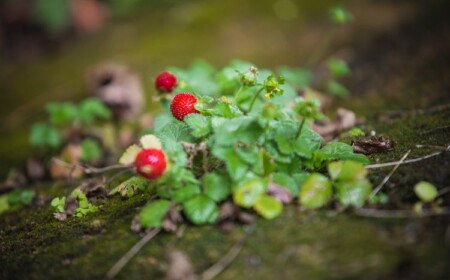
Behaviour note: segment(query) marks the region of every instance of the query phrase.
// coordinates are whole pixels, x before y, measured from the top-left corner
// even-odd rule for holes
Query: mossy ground
[[[254,230],[248,238],[240,254],[217,279],[444,279],[450,272],[449,217],[405,219],[373,219],[360,217],[347,213],[335,213],[327,211],[303,212],[293,206],[287,208],[282,217],[272,221],[258,219]],[[444,146],[450,144],[450,129],[428,130],[449,125],[450,113],[448,109],[437,112],[420,114],[414,113],[417,108],[433,106],[449,102],[448,87],[448,40],[437,40],[449,26],[448,21],[432,13],[417,22],[380,37],[382,48],[376,42],[362,50],[353,62],[353,69],[360,69],[347,83],[356,94],[349,99],[335,103],[354,110],[368,119],[366,128],[394,139],[397,145],[394,151],[372,156],[372,160],[382,162],[399,160],[407,150],[419,144]],[[148,199],[148,195],[138,195],[130,199],[113,198],[103,203],[99,212],[80,219],[71,218],[62,223],[52,217],[52,209],[48,206],[26,208],[2,215],[0,219],[0,279],[103,279],[106,272],[140,237],[130,230],[131,220]],[[168,234],[160,234],[141,250],[118,275],[118,279],[157,279],[163,277],[167,266],[166,251],[173,249],[182,250],[189,256],[196,271],[201,272],[220,259],[243,234],[246,226],[238,226],[228,234],[213,226],[199,227],[188,226],[181,238]],[[399,167],[383,189],[400,208],[416,201],[412,189],[419,180],[430,181],[440,188],[450,186],[450,155],[446,154],[424,161]],[[69,192],[61,185],[35,186],[40,193],[58,195]],[[400,110],[407,112],[402,118],[383,121],[378,118],[390,110]],[[375,185],[390,172],[390,167],[371,172],[371,179]],[[417,42],[414,59],[410,59],[405,44],[397,42]],[[413,149],[409,159],[435,151],[432,148]],[[443,197],[444,203],[449,204],[449,195]],[[425,22],[425,27],[419,28]]]

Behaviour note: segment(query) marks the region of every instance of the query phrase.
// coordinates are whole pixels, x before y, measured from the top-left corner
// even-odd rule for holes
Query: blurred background
[[[169,66],[185,67],[199,57],[219,67],[225,65],[232,59],[248,60],[259,66],[273,68],[283,65],[298,67],[308,66],[312,55],[333,29],[333,39],[330,47],[324,50],[325,56],[335,56],[350,60],[355,54],[355,50],[363,48],[379,35],[393,30],[416,15],[426,1],[409,1],[357,0],[351,1],[319,0],[313,1],[299,0],[102,0],[1,0],[0,5],[0,156],[0,174],[23,161],[30,152],[28,135],[31,124],[45,116],[44,104],[50,101],[79,100],[89,95],[85,80],[88,69],[100,63],[113,62],[122,63],[140,75],[146,95],[154,94],[153,82],[155,75]],[[329,9],[337,5],[344,5],[354,16],[354,22],[334,30],[329,18]]]

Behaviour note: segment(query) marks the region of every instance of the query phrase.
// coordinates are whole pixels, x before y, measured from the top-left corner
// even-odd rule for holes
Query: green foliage
[[[327,177],[321,174],[317,173],[312,173],[308,178],[303,185],[300,191],[299,197],[299,201],[302,206],[308,209],[320,208],[321,207],[328,203],[331,198],[332,194],[332,187],[331,183]]]
[[[33,125],[30,134],[30,144],[35,147],[47,147],[55,149],[60,147],[63,141],[64,131],[71,128],[73,126],[78,126],[81,124],[85,129],[93,125],[94,121],[99,120],[109,120],[112,115],[111,111],[99,100],[95,98],[87,98],[77,105],[70,102],[50,103],[45,107],[49,118],[48,122],[40,122]],[[94,147],[95,144],[91,141],[86,143],[82,148],[85,153],[83,156],[85,161],[95,160],[97,155],[98,158],[99,147]]]
[[[58,131],[55,127],[50,124],[44,123],[37,123],[32,126],[30,137],[30,143],[35,147],[43,147],[58,148],[61,143],[61,139],[60,135]]]
[[[161,200],[156,200],[151,202],[143,208],[140,214],[140,223],[143,228],[157,228],[161,227],[163,220],[170,208],[171,204],[168,200],[159,199]]]
[[[414,191],[417,196],[421,201],[426,203],[431,202],[438,196],[438,192],[435,186],[429,182],[421,181],[414,186]]]
[[[98,211],[98,207],[90,203],[86,195],[80,191],[76,189],[76,190],[72,192],[71,196],[77,199],[78,203],[78,207],[74,210],[73,216],[80,218],[90,213],[94,213]]]
[[[255,211],[263,217],[267,219],[272,219],[278,216],[282,213],[283,209],[283,206],[281,202],[273,197],[268,195],[262,195],[257,198],[257,199],[254,204],[254,207]]]
[[[98,142],[92,139],[87,139],[83,140],[80,145],[82,150],[81,159],[82,161],[89,162],[97,160],[101,157],[102,153],[102,150]]]
[[[27,205],[31,204],[36,194],[34,190],[23,190],[17,189],[5,194],[0,196],[0,214],[20,207],[20,206]]]
[[[334,77],[338,78],[349,75],[350,73],[350,69],[347,64],[348,63],[343,60],[337,59],[331,59],[327,61],[328,68],[329,70]]]
[[[150,182],[144,178],[138,176],[134,176],[126,180],[121,183],[116,187],[109,192],[109,195],[113,195],[117,193],[119,193],[124,197],[130,197],[134,195],[138,190],[143,191],[147,191],[150,185]]]
[[[352,128],[349,132],[349,136],[352,138],[360,137],[365,136],[365,132],[362,129],[358,128]]]
[[[331,8],[329,14],[330,12],[330,19],[331,19],[333,23],[340,25],[346,24],[347,23],[353,20],[353,15],[342,7],[338,6]]]
[[[219,215],[219,209],[214,200],[205,195],[200,194],[191,199],[187,201],[183,204],[185,214],[191,222],[197,225],[208,224],[215,223]]]
[[[51,201],[51,205],[54,209],[55,207],[56,212],[60,213],[64,213],[65,211],[65,209],[66,197],[60,197],[62,198],[56,197]]]

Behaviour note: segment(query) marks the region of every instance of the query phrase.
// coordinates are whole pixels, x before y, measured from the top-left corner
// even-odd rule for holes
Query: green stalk
[[[306,120],[304,117],[300,124],[299,128],[297,130],[295,137],[295,139],[298,139],[300,137],[301,133],[302,130],[305,123],[305,119]]]
[[[250,112],[255,102],[259,95],[262,91],[264,89],[264,85],[263,87],[261,87],[259,91],[255,94],[248,109],[249,110],[244,110],[244,113],[247,114]]]

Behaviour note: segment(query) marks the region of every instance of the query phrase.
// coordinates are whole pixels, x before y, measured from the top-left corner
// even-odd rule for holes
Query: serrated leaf
[[[215,202],[212,199],[205,195],[197,195],[197,196],[186,202],[183,205],[184,212],[189,220],[193,223],[197,225],[210,224],[215,223],[219,215],[219,209]]]
[[[144,149],[151,149],[149,148],[156,149],[162,149],[162,145],[160,139],[154,135],[150,134],[148,134],[143,136],[142,136],[139,141],[141,145]]]
[[[273,182],[289,190],[293,197],[297,197],[299,190],[299,185],[294,179],[294,178],[289,175],[285,173],[282,173],[278,172],[280,173],[275,173],[273,176]]]
[[[344,206],[352,206],[359,207],[363,206],[365,202],[369,197],[372,191],[372,186],[370,182],[366,179],[362,179],[358,180],[340,182],[337,182],[335,186],[337,192],[336,197],[340,203]]]
[[[265,180],[256,178],[251,180],[245,181],[239,185],[233,193],[233,199],[236,204],[245,208],[249,208],[253,206],[257,198],[261,195],[266,192],[267,187],[267,183]]]
[[[143,228],[160,228],[163,220],[170,208],[171,204],[168,200],[161,199],[157,200],[151,202],[145,206],[142,210],[140,214],[140,223]]]
[[[337,180],[343,181],[364,179],[367,175],[367,171],[361,163],[353,161],[348,160],[346,161],[342,161],[332,162],[328,164],[328,171],[332,179]]]
[[[231,189],[230,185],[231,183],[228,178],[224,175],[216,173],[207,173],[203,178],[203,190],[206,195],[215,201],[220,202],[227,198],[231,193]]]
[[[255,117],[243,116],[228,120],[215,127],[214,128],[216,144],[221,145],[231,145],[237,142],[241,142],[247,144],[254,144],[263,133],[263,129]]]
[[[119,192],[122,196],[126,197],[130,197],[134,195],[135,191],[139,190],[143,191],[147,190],[150,185],[150,181],[146,179],[139,176],[134,176],[119,184],[119,185],[110,191],[108,195],[113,195]]]
[[[414,190],[415,194],[419,197],[420,200],[427,203],[432,201],[438,196],[438,192],[435,186],[429,182],[421,181],[414,186]]]
[[[134,144],[130,146],[129,146],[122,155],[119,160],[119,164],[125,165],[129,165],[133,163],[134,163],[135,160],[137,155],[142,149],[142,148]]]
[[[332,188],[328,178],[321,174],[317,173],[312,173],[301,187],[299,194],[299,201],[302,206],[308,209],[320,208],[321,207],[328,203],[331,198],[332,194]]]
[[[259,196],[256,200],[254,204],[254,208],[256,212],[262,216],[267,219],[272,219],[278,216],[282,213],[283,209],[283,206],[281,202],[273,197],[265,194]]]
[[[185,123],[191,128],[191,132],[194,137],[200,138],[205,136],[209,134],[211,130],[211,128],[210,119],[200,114],[191,114],[187,116],[186,116],[184,120]]]
[[[213,154],[217,157],[225,162],[226,166],[231,178],[235,181],[237,181],[245,175],[249,168],[247,164],[239,155],[234,148],[224,148],[214,147]]]
[[[354,153],[352,148],[350,145],[340,142],[336,142],[334,143],[330,143],[326,145],[321,149],[315,152],[315,157],[319,160],[325,161],[340,160],[350,160],[362,163],[362,164],[366,164],[370,163],[369,159],[365,156],[361,154]]]
[[[174,201],[178,203],[182,203],[189,200],[195,196],[201,193],[200,185],[196,185],[192,184],[193,185],[188,185],[180,188],[175,191],[172,197]]]

